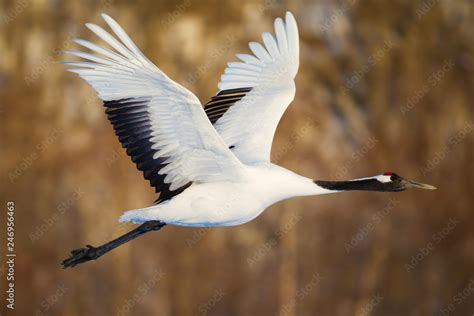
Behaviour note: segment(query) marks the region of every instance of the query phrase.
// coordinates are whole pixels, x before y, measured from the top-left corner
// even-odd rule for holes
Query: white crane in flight
[[[294,79],[299,67],[299,44],[297,24],[292,14],[287,11],[285,19],[277,18],[274,23],[275,34],[262,33],[263,45],[256,42],[248,43],[253,55],[245,54],[235,55],[242,61],[229,63],[218,86],[219,91],[204,107],[193,93],[172,80],[158,68],[142,53],[116,21],[107,15],[101,15],[116,37],[94,24],[85,25],[111,47],[105,48],[79,38],[73,41],[92,52],[65,51],[86,61],[63,62],[69,66],[67,70],[76,73],[90,85],[104,102],[107,116],[127,153],[160,195],[157,201],[150,207],[126,212],[119,218],[120,222],[132,222],[141,225],[130,232],[99,247],[89,246],[72,251],[72,256],[62,262],[65,268],[97,258],[114,248],[146,232],[160,229],[166,225],[197,226],[231,226],[249,222],[274,203],[293,197],[316,195],[356,190],[387,192],[401,191],[411,187],[426,189],[436,189],[432,186],[407,180],[389,171],[376,176],[346,181],[320,181],[304,177],[270,162],[270,154],[273,137],[280,119],[295,95]]]

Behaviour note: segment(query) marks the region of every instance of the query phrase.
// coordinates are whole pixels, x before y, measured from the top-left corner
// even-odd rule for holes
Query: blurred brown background
[[[5,310],[6,260],[0,260],[1,312],[6,315],[472,315],[474,311],[474,148],[474,6],[471,0],[443,1],[394,1],[252,0],[110,1],[1,0],[0,5],[0,72],[1,188],[2,206],[0,250],[4,259],[6,201],[14,200],[16,208],[16,311]],[[92,89],[73,74],[66,73],[56,61],[65,59],[62,50],[76,47],[69,39],[77,37],[96,40],[83,24],[90,21],[106,27],[99,14],[106,11],[124,27],[144,53],[172,78],[192,90],[204,103],[213,95],[227,61],[235,60],[234,53],[248,53],[247,42],[260,39],[260,33],[273,30],[273,20],[291,9],[300,25],[301,59],[296,98],[280,123],[273,146],[273,161],[302,174],[319,179],[342,179],[369,176],[392,170],[405,177],[436,185],[438,191],[408,191],[400,194],[354,193],[295,199],[276,204],[251,223],[238,227],[210,229],[167,227],[158,233],[151,233],[113,251],[97,261],[63,271],[59,265],[71,249],[88,244],[98,245],[131,229],[133,225],[118,225],[117,218],[125,210],[148,206],[156,196],[122,150]]]

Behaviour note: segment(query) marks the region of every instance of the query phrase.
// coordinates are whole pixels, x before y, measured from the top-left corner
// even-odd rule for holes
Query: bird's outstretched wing
[[[234,153],[242,162],[247,163],[270,161],[270,154],[273,137],[279,121],[286,109],[293,99],[295,94],[294,78],[298,70],[299,62],[299,44],[297,24],[292,14],[287,11],[285,21],[278,17],[274,23],[276,36],[270,33],[263,33],[262,36],[264,45],[250,41],[249,46],[254,55],[242,54],[235,55],[243,62],[229,62],[218,86],[219,92],[205,106],[205,111],[215,128]]]
[[[241,162],[236,158],[208,120],[200,102],[195,95],[169,78],[145,57],[120,26],[113,19],[106,15],[101,15],[115,34],[116,38],[97,25],[87,24],[89,29],[113,48],[111,50],[81,39],[73,40],[78,44],[90,50],[92,53],[77,51],[66,51],[87,61],[77,62],[63,62],[72,68],[66,70],[77,73],[94,88],[104,103],[107,116],[114,128],[117,136],[131,158],[157,192],[161,192],[158,202],[168,199],[185,189],[193,182],[204,182],[221,181],[238,176],[242,166]]]

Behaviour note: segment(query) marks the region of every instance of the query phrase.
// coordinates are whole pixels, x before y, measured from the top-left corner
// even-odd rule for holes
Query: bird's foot
[[[73,267],[78,264],[99,258],[103,253],[99,248],[94,247],[90,245],[87,245],[86,248],[82,248],[76,249],[71,251],[71,256],[62,262],[63,268]]]
[[[94,247],[90,245],[87,245],[86,248],[81,248],[71,251],[71,256],[62,262],[63,268],[73,267],[78,264],[97,259],[106,253],[123,244],[141,235],[150,231],[159,230],[167,224],[157,220],[152,220],[144,223],[140,226],[129,232],[121,236],[98,247]]]

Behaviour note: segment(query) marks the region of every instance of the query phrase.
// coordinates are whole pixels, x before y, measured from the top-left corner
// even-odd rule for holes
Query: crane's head
[[[396,174],[392,172],[386,172],[374,178],[380,183],[376,185],[379,189],[379,191],[402,191],[409,188],[417,188],[422,189],[435,190],[436,187],[411,180],[407,180]]]

